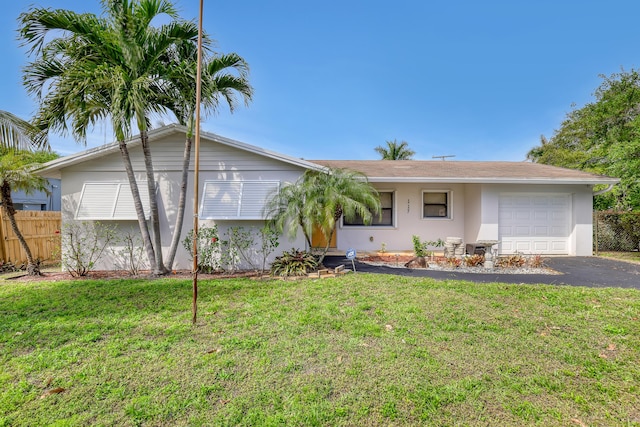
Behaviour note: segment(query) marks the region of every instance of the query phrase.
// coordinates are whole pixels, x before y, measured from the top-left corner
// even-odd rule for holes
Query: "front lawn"
[[[358,425],[640,425],[640,294],[637,290],[572,288],[541,285],[482,284],[379,275],[355,274],[337,278],[288,282],[244,279],[200,282],[199,322],[191,326],[191,281],[177,279],[0,283],[0,426],[151,425],[183,426]]]
[[[640,252],[637,251],[633,252],[617,252],[609,251],[611,252],[604,251],[600,251],[598,254],[599,256],[607,258],[612,258],[618,260],[632,262],[636,263],[640,263]]]

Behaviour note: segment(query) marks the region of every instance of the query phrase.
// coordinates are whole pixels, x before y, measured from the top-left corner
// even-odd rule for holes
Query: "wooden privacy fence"
[[[15,216],[18,227],[25,239],[32,253],[34,260],[40,260],[44,262],[58,261],[60,257],[60,243],[61,213],[52,211],[17,211]],[[11,226],[4,209],[0,209],[0,261],[12,261],[16,264],[26,261],[26,256]]]

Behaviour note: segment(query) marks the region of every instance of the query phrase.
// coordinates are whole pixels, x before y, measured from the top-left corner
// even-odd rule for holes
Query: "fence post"
[[[595,256],[599,256],[598,241],[598,212],[594,210],[593,215],[594,228],[595,252]]]
[[[4,208],[0,208],[0,261],[5,262],[7,262],[7,251],[6,246],[7,242],[5,238],[4,227],[5,222],[4,219]]]

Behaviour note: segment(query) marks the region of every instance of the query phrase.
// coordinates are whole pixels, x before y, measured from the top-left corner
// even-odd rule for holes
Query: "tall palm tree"
[[[48,192],[48,181],[42,177],[33,172],[38,162],[41,163],[57,157],[56,153],[48,152],[35,153],[23,150],[5,150],[1,151],[0,164],[0,198],[2,202],[2,208],[8,219],[11,227],[27,258],[27,271],[29,275],[40,275],[39,268],[33,257],[32,252],[18,226],[15,217],[16,212],[12,198],[12,190],[21,190],[28,194],[37,191],[41,191]]]
[[[38,124],[65,133],[71,128],[72,135],[79,141],[86,141],[87,128],[99,121],[109,119],[114,130],[130,185],[141,233],[149,262],[154,273],[163,274],[167,272],[163,261],[155,178],[148,136],[150,115],[166,113],[160,100],[165,98],[171,82],[159,72],[163,70],[161,58],[177,43],[197,43],[198,28],[194,23],[180,20],[173,4],[167,0],[102,0],[103,14],[99,17],[92,14],[79,14],[72,11],[60,9],[33,8],[20,15],[22,41],[36,54],[36,60],[25,67],[25,85],[42,103],[37,116]],[[153,234],[153,242],[148,228],[126,141],[132,136],[134,123],[139,133],[144,159]],[[169,23],[154,27],[151,22],[160,15],[167,15],[170,19]]]
[[[188,174],[195,128],[196,92],[195,81],[197,70],[197,47],[191,43],[182,43],[171,50],[165,59],[165,63],[167,79],[171,82],[171,89],[177,92],[166,97],[164,105],[174,113],[179,123],[187,127],[183,158],[180,191],[174,230],[166,262],[168,268],[172,267],[180,240],[186,202]],[[252,97],[253,90],[248,80],[248,65],[244,59],[235,53],[208,56],[203,59],[201,82],[201,104],[205,113],[217,111],[221,99],[225,101],[232,113],[237,105],[236,94],[241,96],[246,106]]]
[[[407,141],[403,141],[399,143],[395,139],[392,141],[386,141],[387,147],[379,146],[374,148],[376,152],[380,154],[382,160],[412,160],[413,156],[415,155],[415,151],[409,149]]]

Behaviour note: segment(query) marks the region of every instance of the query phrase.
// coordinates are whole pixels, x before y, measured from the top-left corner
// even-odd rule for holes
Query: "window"
[[[129,183],[113,182],[101,182],[97,183],[84,183],[75,217],[76,219],[85,220],[137,220],[137,216]],[[149,197],[147,189],[147,181],[139,181],[138,184],[140,196],[146,220],[150,218]]]
[[[451,218],[451,193],[447,191],[423,191],[423,218]]]
[[[200,219],[217,219],[221,220],[232,219],[259,220],[265,219],[264,208],[268,199],[279,190],[280,181],[215,181],[211,180],[204,183],[203,195],[200,210]]]
[[[381,208],[380,215],[373,213],[371,221],[370,226],[393,226],[393,219],[394,193],[390,191],[380,192],[379,193]],[[358,215],[349,222],[345,217],[343,220],[343,226],[364,226],[364,219],[359,215]]]

